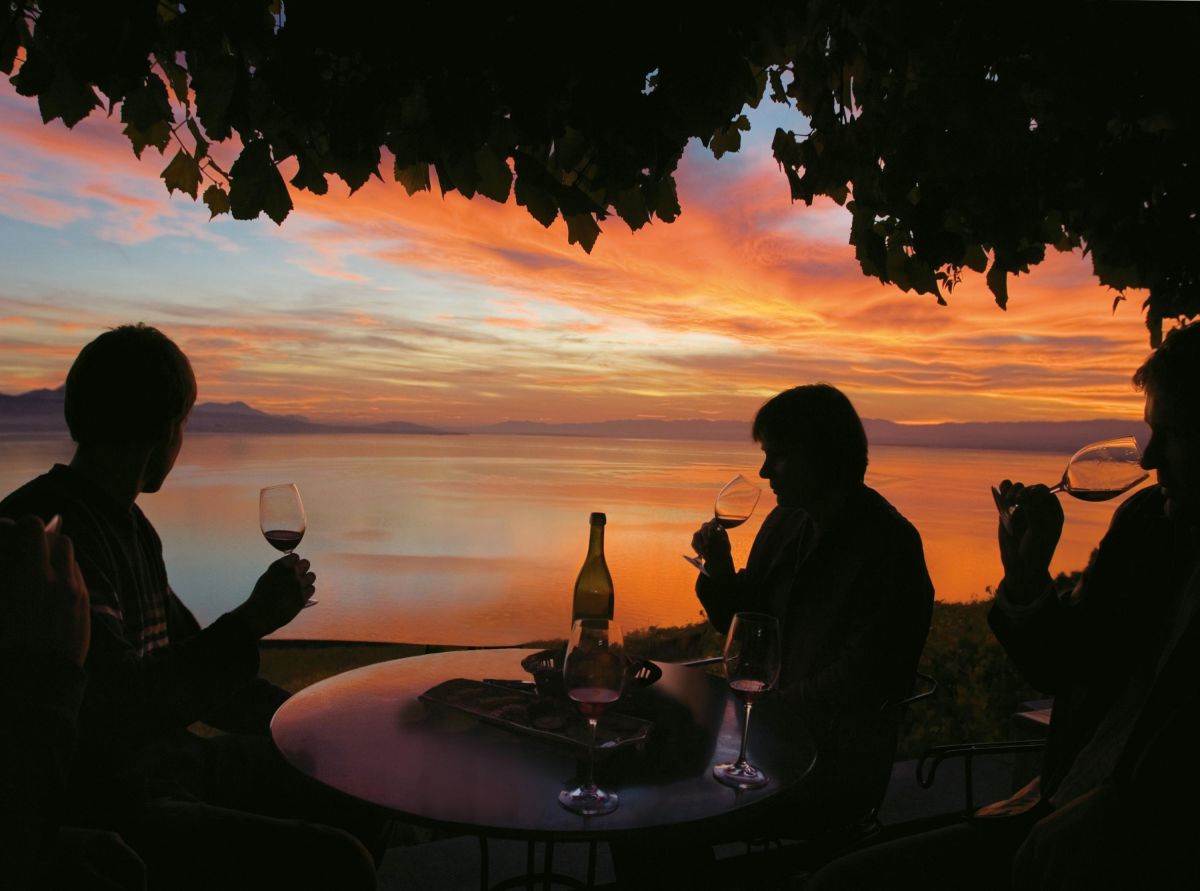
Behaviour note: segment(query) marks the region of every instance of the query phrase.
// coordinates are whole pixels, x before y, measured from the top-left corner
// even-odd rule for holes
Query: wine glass
[[[1065,492],[1082,501],[1100,502],[1119,496],[1147,479],[1149,475],[1141,466],[1141,454],[1134,436],[1127,436],[1089,444],[1078,451],[1070,458],[1061,480],[1050,488],[1051,492]],[[1005,528],[1011,531],[1011,519],[1015,506],[1006,503],[997,489],[993,486],[992,493]]]
[[[616,623],[607,619],[585,619],[574,621],[563,667],[564,685],[568,696],[587,720],[589,726],[588,763],[585,783],[573,789],[563,789],[557,798],[562,806],[578,814],[589,816],[611,813],[619,804],[618,794],[598,788],[594,780],[594,748],[599,716],[621,697],[626,677],[627,663],[621,631]]]
[[[736,762],[716,764],[713,769],[714,778],[723,784],[742,789],[761,788],[769,781],[763,772],[745,759],[749,722],[753,703],[777,685],[781,664],[781,647],[780,628],[777,618],[766,614],[740,611],[734,617],[727,636],[723,660],[728,681],[732,690],[744,704],[745,715],[739,754]]]
[[[752,514],[761,495],[761,489],[741,474],[738,474],[723,486],[716,498],[714,505],[714,517],[723,528],[732,529],[744,523]],[[701,559],[688,555],[682,555],[684,559],[705,575],[710,575]]]
[[[284,484],[264,488],[260,491],[259,506],[260,528],[267,542],[283,553],[290,554],[300,544],[306,529],[306,515],[298,488],[295,484]],[[310,598],[302,607],[306,608],[315,605],[318,601]]]

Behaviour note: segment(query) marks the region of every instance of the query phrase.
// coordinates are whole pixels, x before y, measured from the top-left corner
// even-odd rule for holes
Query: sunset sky
[[[781,107],[760,108],[741,152],[716,160],[698,143],[689,148],[677,176],[683,215],[633,234],[615,217],[606,222],[592,255],[568,244],[562,223],[544,229],[517,205],[428,193],[409,198],[394,182],[373,181],[352,197],[335,181],[326,197],[295,193],[296,209],[281,228],[268,221],[208,220],[207,208],[185,196],[169,197],[158,175],[168,160],[150,149],[138,163],[116,121],[97,113],[69,132],[60,122],[42,125],[36,104],[0,84],[0,393],[59,386],[77,349],[106,327],[137,320],[158,326],[179,342],[197,368],[201,401],[243,400],[263,410],[331,419],[470,424],[516,419],[564,422],[633,417],[746,419],[769,394],[798,383],[826,380],[846,390],[864,416],[911,422],[1136,417],[1142,406],[1128,379],[1149,348],[1137,292],[1112,313],[1113,293],[1095,283],[1086,257],[1060,254],[1010,284],[1010,309],[999,311],[979,275],[968,273],[945,307],[862,276],[848,244],[849,218],[836,204],[793,205],[768,147],[776,125],[799,130],[803,119]]]

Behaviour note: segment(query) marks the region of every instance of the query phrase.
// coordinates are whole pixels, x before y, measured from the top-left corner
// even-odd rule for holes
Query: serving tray
[[[446,706],[469,714],[483,721],[517,732],[557,742],[585,747],[589,744],[590,733],[586,720],[568,704],[547,699],[512,684],[456,678],[440,683],[419,696],[422,701]],[[597,729],[595,745],[597,750],[644,745],[654,725],[651,721],[614,711],[602,715]]]

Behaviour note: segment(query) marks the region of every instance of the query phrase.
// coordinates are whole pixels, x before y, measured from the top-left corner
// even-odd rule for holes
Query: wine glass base
[[[751,789],[760,788],[768,784],[768,779],[762,771],[750,764],[726,763],[713,766],[713,776],[718,782],[731,787],[741,789]]]
[[[617,794],[595,787],[589,789],[582,787],[568,790],[562,790],[558,797],[559,803],[565,808],[575,813],[586,816],[602,815],[613,812],[619,806],[619,798]]]

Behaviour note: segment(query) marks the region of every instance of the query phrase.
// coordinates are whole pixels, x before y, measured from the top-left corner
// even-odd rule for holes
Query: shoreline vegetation
[[[1043,698],[1041,694],[1024,682],[989,629],[986,616],[992,602],[991,596],[970,603],[934,603],[931,628],[918,670],[933,677],[939,685],[935,695],[910,707],[904,714],[896,760],[916,758],[929,746],[948,743],[1010,739],[1013,715],[1025,701]],[[261,675],[293,692],[330,676],[382,661],[465,647],[398,643],[266,640],[261,643]],[[644,628],[626,634],[626,647],[632,654],[661,661],[676,662],[721,655],[724,638],[705,622],[681,626]],[[517,645],[530,648],[547,648],[563,641],[537,640]],[[1072,587],[1079,573],[1056,578],[1060,590]]]

